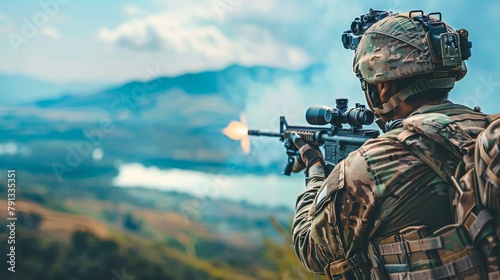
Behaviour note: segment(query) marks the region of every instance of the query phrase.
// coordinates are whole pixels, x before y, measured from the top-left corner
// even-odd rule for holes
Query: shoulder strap
[[[406,129],[398,135],[398,140],[407,146],[424,162],[441,177],[443,181],[452,183],[458,194],[456,202],[457,221],[462,224],[475,205],[475,197],[472,189],[468,186],[462,187],[457,180],[457,176],[454,171],[456,168],[453,163],[458,163],[468,157],[466,164],[466,170],[473,166],[473,153],[475,145],[475,139],[472,138],[447,115],[436,113],[426,113],[412,116],[403,121],[403,127]]]
[[[438,143],[451,152],[458,158],[461,158],[464,154],[468,154],[474,150],[475,140],[452,119],[448,116],[440,113],[429,113],[425,114],[419,114],[406,119],[403,122],[403,126],[410,131],[423,135]]]

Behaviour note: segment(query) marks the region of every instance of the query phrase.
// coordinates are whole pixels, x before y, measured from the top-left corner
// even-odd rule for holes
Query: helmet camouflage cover
[[[353,68],[354,72],[359,71],[366,82],[374,84],[423,74],[431,73],[436,71],[436,65],[433,61],[431,50],[431,46],[427,38],[423,24],[410,18],[408,13],[402,13],[389,16],[372,25],[365,33],[361,39],[355,55]],[[466,72],[465,62],[457,70],[456,80],[462,79]],[[445,24],[449,32],[454,31],[449,25]]]

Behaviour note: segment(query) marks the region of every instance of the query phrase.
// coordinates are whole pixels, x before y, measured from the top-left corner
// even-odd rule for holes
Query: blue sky
[[[343,49],[339,40],[341,32],[348,28],[353,18],[367,11],[369,7],[397,11],[422,9],[426,12],[442,11],[444,20],[457,29],[463,27],[469,30],[473,44],[473,54],[469,63],[469,77],[459,84],[466,93],[460,95],[463,101],[472,92],[479,101],[491,100],[500,77],[498,62],[500,55],[498,51],[500,19],[496,13],[500,8],[500,2],[486,1],[426,1],[417,6],[402,0],[380,1],[355,1],[213,0],[160,1],[156,0],[130,1],[27,0],[3,2],[0,6],[0,73],[21,74],[50,81],[67,82],[93,81],[116,83],[134,79],[148,79],[155,76],[170,75],[221,68],[234,63],[245,65],[265,65],[291,69],[300,69],[316,63],[325,63],[330,66],[324,74],[342,81],[344,89],[359,90],[357,81],[351,71],[352,52]],[[25,26],[32,24],[36,31]]]

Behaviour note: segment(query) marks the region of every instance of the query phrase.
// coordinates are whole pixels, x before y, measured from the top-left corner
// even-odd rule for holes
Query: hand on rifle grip
[[[324,166],[324,162],[323,155],[320,150],[319,147],[315,146],[309,144],[300,137],[297,133],[292,133],[291,137],[294,144],[298,149],[300,153],[300,160],[302,164],[297,160],[298,163],[308,169],[309,168],[316,163],[319,162]]]
[[[305,165],[301,159],[300,156],[289,156],[287,160],[287,164],[284,169],[283,174],[288,176],[292,173],[297,173],[305,169]]]

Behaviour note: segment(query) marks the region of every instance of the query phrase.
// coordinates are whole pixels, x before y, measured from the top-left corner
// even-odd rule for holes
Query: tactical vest
[[[369,265],[371,279],[387,279],[394,280],[413,279],[417,280],[446,279],[500,279],[499,267],[500,205],[500,154],[498,150],[500,146],[500,139],[494,143],[475,140],[478,135],[488,138],[481,133],[487,125],[490,134],[500,138],[500,114],[488,116],[465,107],[447,102],[439,105],[423,106],[403,121],[403,127],[397,128],[381,136],[403,143],[445,181],[449,183],[454,198],[452,204],[455,214],[455,223],[429,233],[425,226],[418,225],[402,229],[398,234],[377,242],[371,241],[366,252],[362,252],[348,260],[338,261],[330,265],[330,279],[364,279]],[[476,176],[487,176],[486,184],[483,179]]]

